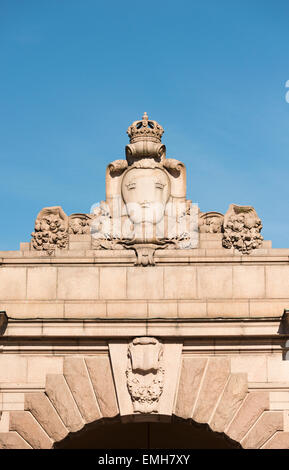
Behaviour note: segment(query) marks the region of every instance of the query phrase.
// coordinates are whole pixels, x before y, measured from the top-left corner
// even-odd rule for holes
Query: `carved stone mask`
[[[125,203],[128,215],[130,219],[134,224],[138,224],[144,222],[155,224],[159,223],[163,218],[165,210],[170,194],[170,183],[169,178],[165,171],[159,168],[132,168],[127,171],[122,180],[122,196]]]

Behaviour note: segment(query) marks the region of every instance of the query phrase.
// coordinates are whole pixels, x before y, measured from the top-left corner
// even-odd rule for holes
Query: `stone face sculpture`
[[[35,228],[32,234],[32,247],[37,250],[44,250],[51,254],[57,248],[66,248],[68,244],[68,236],[67,232],[68,228],[68,216],[64,212],[61,207],[57,206],[53,207],[48,207],[41,210],[38,215],[35,224]]]
[[[166,159],[166,148],[161,142],[163,128],[155,121],[151,121],[145,113],[141,121],[136,121],[129,127],[127,132],[130,138],[130,143],[126,148],[126,161],[118,160],[108,165],[106,175],[106,211],[103,203],[97,211],[91,225],[92,235],[93,240],[92,245],[94,249],[133,249],[137,256],[136,265],[154,265],[154,254],[157,249],[174,248],[191,248],[196,247],[198,240],[197,213],[195,207],[186,198],[186,177],[185,166],[176,159]]]
[[[163,345],[155,338],[145,337],[136,338],[129,344],[128,351],[128,364],[126,372],[128,390],[130,394],[135,413],[152,413],[158,411],[158,402],[163,390],[164,370],[162,363],[163,351]]]
[[[233,204],[231,204],[224,218],[224,229],[223,246],[226,248],[236,248],[244,254],[249,254],[254,249],[259,248],[262,244],[263,238],[260,232],[262,228],[262,224],[254,208],[250,206],[240,206]]]
[[[142,119],[134,122],[126,130],[131,142],[125,148],[126,159],[112,161],[106,168],[106,200],[94,206],[91,214],[74,213],[68,217],[59,206],[45,208],[38,214],[32,238],[31,248],[53,256],[56,248],[63,249],[73,246],[73,235],[85,235],[89,248],[96,250],[133,250],[136,255],[135,266],[155,266],[155,251],[162,249],[192,249],[198,246],[199,234],[207,239],[215,235],[224,249],[235,248],[246,256],[261,246],[263,239],[261,235],[262,224],[253,207],[231,204],[225,216],[218,212],[201,213],[196,205],[186,198],[186,169],[184,164],[178,160],[166,157],[166,147],[161,141],[164,130],[160,124],[153,120],[150,120],[145,112]]]

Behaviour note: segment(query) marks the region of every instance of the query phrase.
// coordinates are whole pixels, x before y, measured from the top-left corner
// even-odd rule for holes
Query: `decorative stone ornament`
[[[208,212],[206,213],[200,214],[199,219],[199,229],[200,233],[221,233],[223,230],[224,215],[218,212]]]
[[[136,338],[129,344],[128,351],[128,364],[126,372],[127,380],[127,385],[133,405],[134,413],[151,413],[158,412],[158,405],[159,399],[163,391],[164,373],[164,369],[162,364],[163,350],[163,345],[157,339],[149,337]]]
[[[251,253],[253,249],[259,248],[262,244],[263,238],[261,234],[262,224],[254,208],[250,206],[240,206],[233,204],[231,204],[224,218],[224,229],[223,246],[226,248],[235,248],[245,254]]]
[[[149,119],[146,112],[145,112],[141,120],[136,121],[128,128],[127,133],[130,138],[130,145],[126,145],[126,157],[130,165],[135,158],[155,158],[160,162],[165,156],[166,149],[165,145],[161,144],[161,138],[165,130],[155,121]]]
[[[90,228],[91,220],[93,216],[92,214],[86,214],[76,213],[69,216],[69,226],[68,233],[71,234],[89,234],[90,232]]]
[[[183,163],[175,159],[165,159],[165,148],[161,143],[163,128],[155,121],[150,120],[145,112],[142,120],[136,121],[129,127],[127,132],[130,138],[130,144],[126,149],[127,161],[117,160],[108,165],[106,175],[106,202],[101,204],[95,213],[95,217],[91,224],[92,242],[92,247],[96,249],[133,249],[137,256],[136,265],[151,266],[155,265],[154,256],[156,250],[169,248],[178,249],[197,247],[198,237],[197,214],[190,201],[186,200],[186,171]]]
[[[261,246],[263,239],[260,233],[262,225],[253,207],[232,204],[225,216],[218,212],[200,212],[198,207],[186,198],[186,167],[181,161],[171,158],[166,158],[166,149],[161,141],[164,130],[161,125],[150,119],[145,112],[142,119],[133,122],[128,128],[127,133],[130,139],[130,144],[126,146],[126,159],[115,160],[108,165],[106,171],[106,199],[94,207],[91,214],[74,213],[68,217],[59,206],[44,208],[38,215],[35,224],[35,230],[32,234],[32,249],[43,251],[49,255],[55,255],[55,249],[83,248],[98,250],[130,250],[136,253],[135,266],[154,266],[157,250],[180,250],[197,248],[199,244],[199,237],[210,241],[219,249],[235,248],[246,256]]]
[[[61,207],[57,206],[53,207],[48,207],[41,210],[38,215],[35,224],[35,230],[32,234],[32,247],[37,250],[45,250],[48,254],[52,254],[56,248],[67,248],[68,242],[68,216],[64,212]]]

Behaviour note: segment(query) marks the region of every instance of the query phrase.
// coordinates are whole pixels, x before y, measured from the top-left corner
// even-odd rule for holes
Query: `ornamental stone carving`
[[[128,363],[126,373],[128,390],[132,400],[133,408],[135,413],[151,413],[158,412],[158,402],[163,390],[164,373],[165,373],[162,362],[163,354],[163,346],[156,338],[146,337],[135,338],[129,345],[128,350]]]
[[[199,231],[202,233],[221,233],[223,230],[224,215],[218,212],[208,212],[206,213],[201,213],[199,217]]]
[[[89,234],[90,232],[90,225],[92,217],[93,217],[92,214],[86,214],[76,213],[69,216],[69,226],[68,233],[71,234]]]
[[[186,198],[186,168],[182,162],[173,158],[166,158],[166,146],[161,142],[164,131],[161,125],[150,119],[146,112],[141,119],[133,122],[126,131],[131,141],[125,148],[126,159],[119,159],[112,162],[106,168],[106,199],[95,205],[90,214],[76,213],[67,216],[59,206],[44,208],[37,216],[31,244],[32,249],[46,252],[51,255],[58,249],[72,249],[80,246],[96,250],[131,250],[135,252],[135,266],[155,266],[155,253],[159,250],[178,250],[198,248],[200,236],[203,245],[208,240],[218,248],[235,248],[245,255],[249,254],[255,249],[261,246],[263,239],[260,233],[262,225],[253,207],[232,204],[225,216],[218,212],[200,212],[198,206]],[[83,240],[77,237],[84,235]]]
[[[126,148],[126,160],[117,160],[108,165],[106,173],[106,201],[101,203],[94,211],[94,218],[91,224],[92,247],[96,249],[133,249],[136,254],[136,265],[154,265],[154,252],[159,249],[171,248],[175,249],[192,248],[197,246],[198,240],[197,208],[190,201],[186,200],[186,171],[183,163],[175,159],[166,159],[166,147],[160,142],[164,129],[155,121],[150,120],[145,112],[142,120],[136,121],[129,127],[127,132],[130,138],[130,143]]]
[[[32,238],[32,248],[36,250],[43,250],[50,254],[52,254],[56,248],[67,248],[68,242],[68,216],[64,212],[60,206],[56,206],[54,207],[48,207],[41,210],[38,215],[35,224],[34,232],[31,234]]]
[[[263,238],[261,234],[262,224],[254,208],[250,206],[239,206],[232,203],[224,217],[224,229],[223,246],[226,248],[235,248],[244,254],[248,254],[252,252],[253,249],[259,248],[262,244]]]

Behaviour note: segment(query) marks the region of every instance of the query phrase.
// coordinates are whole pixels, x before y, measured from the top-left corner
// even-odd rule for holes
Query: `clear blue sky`
[[[91,205],[105,198],[105,167],[112,160],[124,157],[124,148],[128,140],[125,129],[146,110],[150,117],[160,122],[165,129],[163,140],[167,147],[167,156],[181,160],[186,164],[188,173],[188,197],[204,211],[216,210],[225,213],[230,203],[253,205],[263,222],[263,237],[273,241],[273,247],[289,247],[289,131],[289,103],[285,101],[286,82],[289,78],[289,0],[192,0],[141,2],[82,0],[0,0],[0,199],[1,215],[0,250],[18,249],[20,241],[29,241],[38,210],[46,206],[61,205],[67,214],[75,212],[89,212]]]

